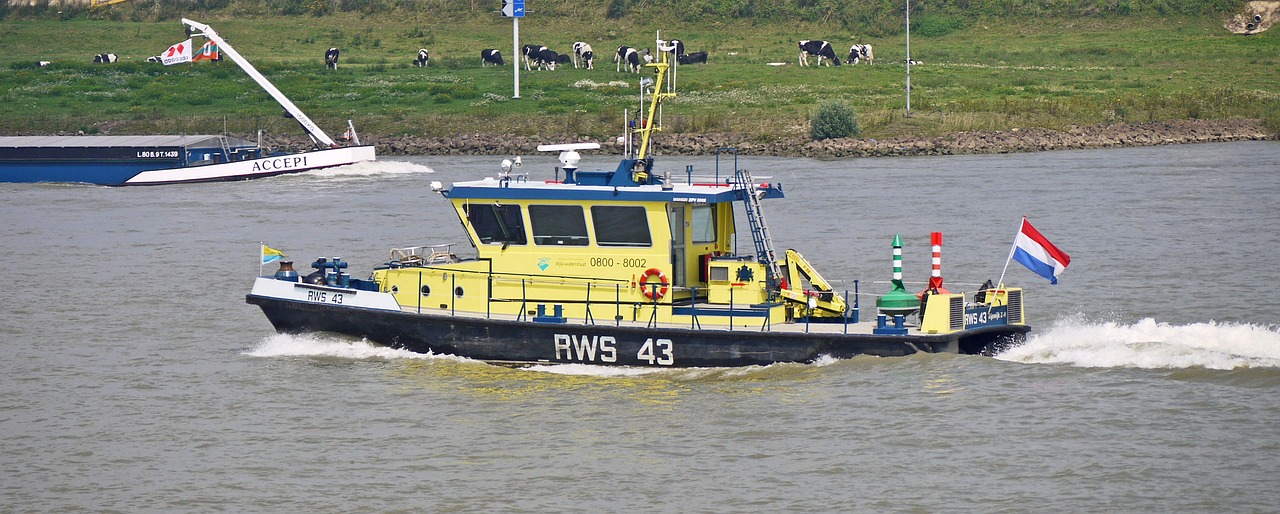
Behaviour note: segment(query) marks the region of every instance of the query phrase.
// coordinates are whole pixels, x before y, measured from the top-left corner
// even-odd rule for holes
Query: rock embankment
[[[825,158],[983,154],[1045,151],[1049,150],[1109,148],[1194,143],[1276,139],[1257,119],[1228,119],[1224,120],[1182,120],[1132,124],[1115,124],[1073,128],[1066,131],[1035,128],[994,131],[962,132],[933,138],[845,138],[815,141],[801,135],[762,142],[739,134],[696,134],[664,133],[659,139],[661,153],[669,155],[704,155],[713,153],[717,148],[736,147],[740,154],[753,155]],[[375,144],[380,155],[506,155],[533,154],[539,144],[570,142],[562,139],[550,141],[545,138],[475,133],[447,137],[387,136],[364,135],[364,142]],[[295,151],[306,150],[307,140],[303,137],[269,137],[265,142],[274,148]],[[620,149],[615,141],[600,141],[604,149]]]

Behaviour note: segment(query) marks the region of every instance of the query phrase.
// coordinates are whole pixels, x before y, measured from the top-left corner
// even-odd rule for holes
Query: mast
[[[642,126],[634,131],[642,135],[640,150],[637,154],[637,159],[643,160],[647,154],[652,131],[662,129],[657,120],[660,116],[658,108],[661,101],[667,97],[673,97],[677,94],[673,91],[663,91],[665,76],[670,65],[667,61],[667,56],[674,47],[670,43],[660,39],[656,39],[659,59],[644,66],[653,67],[656,75],[653,84],[653,92],[648,110],[647,117],[642,118]]]
[[[209,26],[183,17],[182,23],[200,32],[191,34],[202,36],[218,45],[219,49],[239,66],[278,102],[303,128],[319,148],[333,148],[338,146],[334,141],[280,91],[263,76],[245,59]]]

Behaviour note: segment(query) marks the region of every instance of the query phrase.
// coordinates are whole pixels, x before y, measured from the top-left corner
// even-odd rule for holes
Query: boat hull
[[[113,186],[136,185],[150,185],[245,180],[314,170],[376,160],[374,146],[352,146],[293,154],[277,155],[254,159],[196,166],[180,166],[173,162],[161,162],[143,160],[93,161],[78,160],[24,161],[7,162],[0,166],[0,182],[71,182]]]
[[[851,334],[823,332],[698,329],[597,324],[548,323],[472,317],[317,303],[253,294],[246,296],[247,303],[259,306],[279,333],[330,332],[364,338],[379,344],[420,353],[455,355],[489,362],[526,364],[563,363],[650,367],[720,367],[762,365],[783,362],[809,363],[825,357],[846,358],[862,355],[889,357],[923,353],[988,354],[993,348],[1021,343],[1030,327],[1014,325],[987,327],[942,335],[904,335]]]
[[[294,154],[279,155],[256,159],[200,166],[143,171],[125,181],[122,185],[153,185],[182,183],[245,180],[321,169],[375,160],[375,148],[371,146],[351,146]]]

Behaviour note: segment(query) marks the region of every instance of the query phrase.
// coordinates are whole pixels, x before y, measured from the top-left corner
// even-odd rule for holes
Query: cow
[[[579,68],[580,63],[588,70],[593,69],[593,60],[594,54],[591,45],[585,42],[578,41],[572,44],[573,58],[574,69]]]
[[[641,60],[640,53],[634,48],[626,46],[620,46],[617,50],[614,57],[614,62],[617,64],[616,71],[620,71],[624,67],[630,72],[639,74],[641,66],[640,61]]]
[[[426,48],[421,48],[418,53],[417,58],[414,62],[416,66],[420,67],[424,67],[428,66],[429,58],[429,52]]]
[[[326,51],[325,56],[325,62],[328,68],[331,69],[336,70],[338,66],[339,54],[340,53],[338,48],[331,48]]]
[[[51,62],[47,61],[37,61],[36,64],[37,67],[42,68],[50,66]]]
[[[551,71],[555,70],[560,61],[561,55],[554,51],[544,48],[532,55],[532,60],[536,69],[545,69]]]
[[[163,62],[162,56],[151,56],[146,58],[145,62],[150,63],[159,63]]]
[[[682,65],[703,63],[704,65],[707,61],[707,52],[703,51],[699,51],[697,52],[693,52],[681,55],[677,57],[677,62]]]
[[[103,54],[98,54],[93,57],[93,63],[115,63],[119,60],[117,54],[105,53]]]
[[[492,64],[496,66],[506,64],[503,60],[501,52],[495,49],[485,49],[481,51],[482,67],[486,66],[488,64]]]
[[[678,39],[673,39],[668,42],[669,46],[673,49],[671,51],[673,54],[674,60],[678,62],[679,58],[684,55],[686,55],[684,42]]]
[[[817,56],[817,65],[821,65],[824,58],[830,59],[835,66],[839,66],[842,64],[835,55],[834,51],[830,43],[824,40],[802,40],[797,43],[800,50],[799,55],[799,66],[809,66],[808,58],[810,55]]]
[[[867,44],[855,44],[851,46],[848,56],[847,64],[856,64],[861,60],[865,59],[868,64],[873,64],[874,56],[871,45]]]
[[[533,62],[538,53],[544,50],[548,50],[546,46],[538,45],[529,45],[527,44],[522,46],[521,52],[523,61],[527,70],[531,70]]]

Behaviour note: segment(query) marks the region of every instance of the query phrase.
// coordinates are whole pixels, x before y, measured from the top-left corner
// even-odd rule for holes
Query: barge
[[[296,120],[315,146],[312,151],[294,153],[268,152],[257,143],[223,135],[62,136],[0,136],[0,182],[74,182],[114,186],[145,185],[242,180],[320,169],[376,160],[375,147],[361,144],[350,120],[344,138],[348,144],[338,144],[209,26],[192,20],[182,19],[194,36],[202,36],[213,42],[230,59],[238,65],[283,107],[288,116]]]

